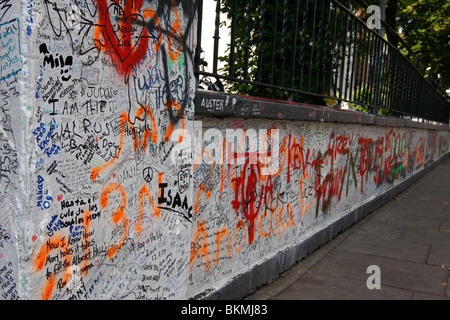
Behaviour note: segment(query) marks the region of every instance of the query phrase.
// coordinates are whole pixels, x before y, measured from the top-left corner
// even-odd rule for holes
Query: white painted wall
[[[205,117],[200,119],[203,127],[203,164],[194,168],[194,208],[199,208],[194,218],[191,258],[191,291],[193,295],[205,292],[209,289],[224,286],[238,275],[243,274],[279,253],[297,245],[323,228],[419,172],[426,166],[449,151],[449,130],[440,131],[401,127],[384,127],[350,124],[281,120],[240,119],[218,119]],[[237,155],[245,164],[237,165],[208,164],[213,149],[207,131],[219,129],[222,136],[226,138],[226,130],[243,130],[238,141],[243,142],[244,130],[253,130],[257,133],[277,128],[279,136],[279,169],[268,175],[263,174],[264,164],[252,164],[250,153]],[[225,154],[223,159],[234,158],[227,139],[225,145],[220,143],[217,149]],[[264,102],[256,101],[246,106],[254,113],[266,108]],[[246,147],[258,144],[256,135]],[[267,152],[263,147],[254,155],[259,156],[258,152]]]
[[[175,162],[168,156],[178,141],[175,131],[179,128],[188,130],[193,118],[193,99],[195,87],[192,59],[197,26],[196,9],[190,1],[129,1],[28,0],[3,2],[0,14],[2,52],[1,87],[2,93],[1,126],[2,152],[0,265],[2,281],[0,288],[3,298],[102,299],[186,298],[190,248],[192,185],[182,179],[191,176],[191,155],[179,153]],[[172,195],[172,204],[162,200]],[[12,278],[9,285],[1,285]]]
[[[415,173],[448,151],[449,136],[447,131],[304,122],[201,118],[200,136],[206,137],[208,128],[223,134],[226,129],[279,129],[280,171],[263,177],[256,165],[237,165],[196,163],[198,139],[187,139],[194,130],[194,94],[196,90],[193,65],[197,20],[192,1],[70,0],[8,0],[0,5],[0,95],[0,299],[186,299],[221,286],[288,247],[298,244],[307,236]],[[256,112],[265,104],[259,101],[251,109]],[[199,146],[208,149],[208,140]]]

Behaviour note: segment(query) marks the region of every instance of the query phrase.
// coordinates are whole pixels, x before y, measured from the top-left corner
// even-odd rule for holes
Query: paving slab
[[[381,279],[381,284],[413,291],[419,291],[427,293],[445,295],[446,287],[441,283],[446,283],[448,278],[448,270],[439,266],[431,266],[424,263],[419,263],[395,259],[350,252],[339,248],[331,253],[317,265],[311,269],[311,272],[328,275],[331,277],[348,278],[359,280],[366,282],[370,275],[367,273],[368,267],[374,265],[380,267]]]
[[[446,220],[442,221],[440,226],[439,231],[446,232],[450,233],[450,219],[448,220]]]
[[[413,242],[403,239],[395,234],[391,237],[387,236],[382,238],[374,236],[369,236],[357,234],[354,234],[341,243],[339,249],[357,253],[363,253],[369,255],[390,258],[401,260],[424,263],[426,262],[430,252],[431,245],[417,242]]]
[[[392,287],[384,285],[379,289],[367,289],[366,280],[357,280],[350,278],[342,278],[330,277],[326,275],[314,273],[308,273],[301,277],[301,282],[297,282],[286,290],[278,294],[271,299],[276,300],[291,300],[295,299],[308,300],[340,300],[344,299],[359,300],[410,300],[415,296],[413,291]]]
[[[444,267],[450,268],[450,242],[448,242],[448,245],[442,244],[436,244],[432,246],[431,251],[427,260],[427,263],[431,265],[446,266]]]
[[[375,265],[380,268],[380,278],[381,288],[387,287],[400,289],[412,292],[420,292],[442,296],[446,296],[448,276],[448,270],[439,266],[430,266],[425,264],[386,258],[354,253],[350,253],[344,250],[336,250],[325,258],[309,272],[328,281],[317,288],[321,290],[324,285],[329,287],[332,283],[336,287],[334,290],[335,294],[329,293],[323,299],[340,299],[346,296],[346,299],[355,299],[344,290],[356,290],[355,283],[359,284],[357,288],[359,293],[358,296],[364,297],[370,291],[366,284],[368,279],[372,275],[368,271],[369,266]],[[305,279],[314,279],[311,275],[301,277],[292,285],[287,288],[288,292],[291,292],[291,299],[294,299],[293,290],[298,294],[299,299],[305,298],[305,293],[312,291],[311,282],[307,282],[304,288],[304,283]],[[401,295],[397,299],[411,299],[413,296]],[[282,291],[276,298],[285,297]],[[342,289],[345,293],[339,293],[338,287]],[[385,296],[384,299],[393,299],[393,297]],[[384,292],[378,292],[381,296]],[[339,281],[340,285],[335,282]],[[319,291],[319,295],[323,291]],[[378,299],[382,298],[378,295]]]
[[[370,300],[374,299],[389,300],[450,300],[450,160],[446,160],[392,200],[361,220],[286,272],[276,280],[251,294],[245,299],[302,300]],[[367,281],[372,274],[367,272],[370,266],[379,266],[381,290],[367,288]]]
[[[430,294],[420,292],[416,292],[414,295],[413,300],[450,300],[450,297]]]
[[[407,239],[412,242],[419,243],[424,243],[432,245],[441,243],[442,244],[450,244],[450,232],[444,232],[440,230],[439,231],[429,230],[422,230],[421,232],[417,232],[417,230],[409,229],[402,231],[401,238]]]
[[[382,213],[374,216],[374,222],[382,223],[400,227],[405,228],[420,230],[439,230],[442,220],[441,218],[433,218],[431,217],[425,218],[422,216],[415,215],[408,212],[400,211],[396,210],[390,206],[383,207]],[[384,211],[389,212],[385,215]]]
[[[450,269],[449,272],[447,282],[447,287],[446,296],[449,297],[450,297]]]

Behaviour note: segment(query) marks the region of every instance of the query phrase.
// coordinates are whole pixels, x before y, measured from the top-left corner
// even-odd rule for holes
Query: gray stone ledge
[[[409,127],[421,129],[444,130],[450,130],[450,126],[430,124],[392,117],[385,117],[372,115],[360,112],[325,107],[285,101],[271,100],[262,98],[250,97],[218,92],[199,90],[194,100],[196,116],[207,116],[221,118],[228,118],[290,120],[318,122],[357,124],[394,127]]]

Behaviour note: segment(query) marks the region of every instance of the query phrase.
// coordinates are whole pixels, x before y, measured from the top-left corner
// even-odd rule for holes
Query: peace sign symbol
[[[144,180],[148,183],[153,179],[153,169],[151,167],[147,167],[143,169],[143,176]]]

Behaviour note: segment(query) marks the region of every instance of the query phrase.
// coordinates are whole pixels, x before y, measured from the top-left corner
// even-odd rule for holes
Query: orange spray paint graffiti
[[[208,270],[210,269],[210,263],[208,251],[207,235],[206,230],[206,221],[202,220],[198,222],[196,231],[194,235],[193,241],[191,246],[190,263],[190,269],[192,273],[193,265],[195,261],[199,256],[203,256],[205,260],[205,269]],[[199,246],[197,244],[201,236],[202,240]]]
[[[114,192],[118,192],[121,197],[121,201],[119,205],[115,211],[112,218],[115,225],[120,221],[122,222],[122,226],[123,232],[122,237],[118,243],[108,248],[107,253],[108,257],[112,258],[116,255],[118,250],[122,247],[128,235],[128,223],[125,212],[125,209],[127,201],[127,195],[125,190],[119,183],[113,183],[105,187],[101,195],[100,202],[101,208],[104,209],[108,205],[108,201],[110,194]]]
[[[56,283],[56,274],[60,271],[65,271],[62,279],[62,283],[66,283],[71,275],[69,268],[71,264],[71,253],[72,251],[68,244],[65,235],[58,235],[49,240],[43,245],[35,258],[33,259],[35,267],[39,270],[42,270],[46,264],[51,259],[50,255],[52,251],[56,250],[60,250],[65,253],[65,257],[64,262],[61,262],[58,268],[53,272],[47,271],[47,276],[48,280],[42,292],[42,300],[49,300],[51,296]]]
[[[94,183],[98,177],[99,173],[111,167],[118,159],[123,149],[125,133],[125,125],[128,125],[132,134],[135,152],[141,147],[144,152],[146,149],[149,141],[150,141],[156,144],[158,141],[158,135],[156,121],[154,116],[150,108],[146,106],[140,106],[136,113],[136,118],[142,118],[143,115],[147,115],[151,122],[151,128],[148,126],[145,127],[141,143],[138,135],[128,113],[124,111],[121,116],[120,137],[119,147],[115,156],[108,162],[98,167],[94,167],[91,171],[91,177]],[[164,137],[165,142],[168,143],[173,132],[173,125],[171,122]],[[181,143],[183,140],[185,129],[184,117],[182,115],[181,120],[181,133],[177,140]],[[178,103],[172,101],[165,108],[173,107],[181,113],[181,109]]]

